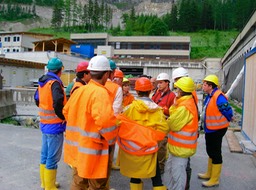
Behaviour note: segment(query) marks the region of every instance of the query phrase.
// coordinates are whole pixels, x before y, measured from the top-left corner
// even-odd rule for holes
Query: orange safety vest
[[[74,91],[78,88],[84,85],[80,82],[75,82],[70,92],[70,97]]]
[[[118,133],[117,142],[121,149],[130,154],[134,155],[138,155],[138,156],[151,154],[157,152],[158,148],[158,141],[164,139],[165,135],[165,133],[151,129],[153,128],[143,126],[132,120],[122,114],[118,114],[120,115],[117,115],[117,119],[121,120],[121,124],[120,124]]]
[[[220,91],[221,90],[216,90],[213,95],[210,99],[208,104],[206,108],[205,120],[206,126],[208,129],[213,130],[217,130],[221,129],[226,128],[229,126],[229,122],[226,118],[219,110],[216,101],[217,103],[217,98],[218,98],[220,94],[222,94],[228,99],[225,95],[225,94]]]
[[[193,96],[196,103],[197,105],[198,103],[198,98],[195,90],[194,92],[193,90],[192,95]]]
[[[53,106],[53,99],[51,89],[52,84],[56,81],[58,82],[58,80],[49,80],[43,87],[39,86],[38,88],[38,92],[40,95],[39,108],[39,112],[40,122],[44,124],[51,124],[60,123],[64,121],[58,117],[55,113]],[[62,88],[64,96],[64,100],[63,105],[65,105],[67,101],[65,93],[63,88]]]
[[[106,88],[100,84],[92,80],[88,84],[81,87],[72,95],[63,109],[63,114],[67,120],[66,133],[64,145],[64,162],[70,164],[76,168],[80,177],[94,179],[107,177],[107,172],[109,156],[109,145],[115,144],[118,129],[115,125],[116,123],[116,119],[113,112],[112,103],[108,97],[109,95]]]
[[[134,97],[131,93],[127,93],[129,94],[123,96],[123,107],[127,106],[127,105],[131,104],[134,99]]]
[[[119,85],[111,81],[107,81],[105,84],[105,86],[111,94],[111,99],[113,103],[115,98],[115,97],[119,87]]]
[[[187,148],[196,149],[197,145],[197,141],[198,131],[197,133],[198,127],[198,112],[196,107],[195,102],[192,97],[189,99],[181,102],[176,106],[184,106],[192,113],[193,117],[193,121],[183,127],[180,131],[170,131],[170,133],[168,135],[168,143],[174,146],[185,148]]]

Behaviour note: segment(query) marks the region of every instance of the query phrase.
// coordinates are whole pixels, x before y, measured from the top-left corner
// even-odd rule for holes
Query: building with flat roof
[[[190,50],[191,52],[190,43],[190,36],[112,36],[106,33],[75,33],[70,35],[70,39],[80,44],[89,44],[94,46],[94,51],[96,55],[98,51],[98,46],[111,46],[113,50],[112,55],[116,58],[123,58],[148,59],[146,58],[153,59],[159,59],[164,60],[162,59],[175,60],[190,60]]]
[[[53,37],[54,36],[50,34],[46,34],[27,32],[0,32],[0,54],[3,54],[7,52],[23,52],[32,51],[33,49],[33,42],[36,41],[41,40],[45,40]]]

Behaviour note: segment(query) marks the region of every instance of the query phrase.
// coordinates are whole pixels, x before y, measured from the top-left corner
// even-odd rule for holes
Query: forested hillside
[[[5,31],[11,30],[22,31],[30,30],[36,27],[41,27],[37,29],[33,31],[52,33],[59,36],[63,34],[67,38],[70,33],[93,32],[107,32],[115,36],[122,35],[128,36],[139,35],[149,35],[153,36],[166,35],[180,35],[184,33],[189,36],[199,32],[201,36],[207,31],[211,31],[208,35],[213,34],[213,38],[206,40],[215,42],[204,46],[199,45],[196,49],[192,42],[192,51],[194,59],[206,56],[204,48],[210,47],[216,51],[213,55],[221,56],[229,46],[237,33],[242,29],[252,14],[256,9],[256,0],[158,0],[63,0],[0,0],[0,30]],[[228,44],[223,44],[221,39],[227,37]],[[19,26],[29,26],[24,30]],[[231,31],[231,37],[225,34]],[[212,53],[208,51],[207,56]],[[34,27],[32,23],[36,23]]]

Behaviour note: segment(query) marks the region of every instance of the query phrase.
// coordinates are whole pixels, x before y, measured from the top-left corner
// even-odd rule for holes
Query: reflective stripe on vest
[[[39,100],[39,112],[40,122],[45,124],[49,124],[60,123],[64,121],[58,117],[55,112],[53,106],[53,98],[51,94],[51,87],[54,82],[60,82],[57,80],[50,80],[42,87],[39,86],[38,89],[40,102]],[[64,98],[63,105],[67,104],[66,103],[66,98],[65,93],[63,88],[62,87]]]
[[[107,155],[109,154],[109,150],[108,149],[102,150],[98,150],[90,148],[80,147],[77,141],[73,141],[65,139],[65,143],[71,146],[79,147],[78,148],[79,152],[90,155]]]
[[[96,139],[102,140],[102,135],[101,137],[100,133],[94,132],[90,132],[83,130],[82,131],[79,127],[73,126],[66,126],[66,131],[72,132],[76,132],[81,133],[79,134],[83,137],[95,138]],[[106,133],[109,132],[111,132],[117,129],[116,125],[111,127],[106,129],[101,130],[100,132],[102,131]],[[113,137],[115,138],[109,140],[108,142],[107,140],[108,144],[112,144],[116,141],[116,137]],[[102,134],[104,134],[103,132]]]
[[[183,106],[185,106],[188,111],[192,114],[193,114],[193,119],[191,123],[186,125],[180,130],[182,131],[170,131],[170,133],[168,135],[168,143],[174,146],[185,148],[190,148],[195,149],[197,145],[197,139],[198,131],[197,133],[198,125],[198,113],[196,105],[194,100],[192,96],[191,97],[191,98],[179,102],[179,100],[177,101],[177,105],[178,107]]]
[[[119,136],[118,138],[119,146],[121,146],[123,150],[127,150],[126,151],[136,155],[138,155],[144,155],[140,153],[138,154],[137,153],[137,152],[141,152],[142,150],[145,154],[150,154],[156,152],[157,152],[158,148],[158,145],[151,147],[149,147],[145,149],[145,147],[143,150],[143,146],[139,146],[139,145],[131,141],[122,139]]]
[[[168,135],[168,139],[169,138],[176,142],[184,144],[188,144],[192,145],[196,143],[197,141],[197,132],[193,132],[189,133],[188,132],[178,131],[180,132],[176,132],[174,133],[179,134],[183,136],[189,137],[191,139],[184,140],[186,139],[181,139],[174,136],[169,133]],[[191,137],[196,137],[196,139],[192,139]]]
[[[226,118],[219,110],[217,104],[217,100],[220,94],[222,94],[227,98],[220,90],[216,90],[213,95],[210,99],[208,104],[206,108],[206,112],[205,119],[206,127],[211,130],[217,130],[221,129],[226,128],[229,126],[229,122]]]

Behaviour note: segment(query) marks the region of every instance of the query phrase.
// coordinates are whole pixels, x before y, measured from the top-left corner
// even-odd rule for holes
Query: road
[[[39,165],[41,138],[41,134],[39,129],[27,128],[20,126],[16,126],[4,124],[0,124],[0,190],[33,190],[40,189],[39,174]],[[256,189],[256,182],[255,178],[256,174],[255,159],[252,155],[234,153],[230,153],[227,143],[226,138],[224,138],[223,147],[223,156],[224,160],[223,169],[221,177],[220,186],[215,188],[211,188],[209,189],[224,190],[252,190]],[[197,179],[196,174],[205,170],[207,163],[207,156],[205,152],[204,137],[202,134],[198,139],[199,141],[197,152],[191,159],[192,171],[191,190],[195,190],[206,189],[201,186],[201,180]],[[61,160],[59,164],[57,179],[61,185],[60,190],[68,190],[71,179],[71,169]],[[129,190],[129,179],[123,176],[117,171],[112,171],[110,182],[111,188],[118,190]],[[144,189],[148,190],[152,189],[151,180],[144,180]]]

